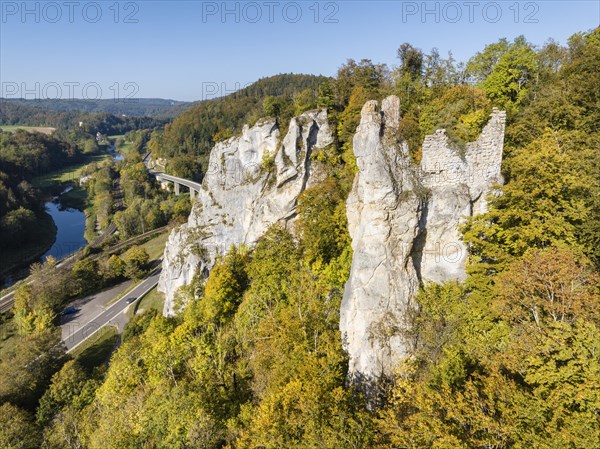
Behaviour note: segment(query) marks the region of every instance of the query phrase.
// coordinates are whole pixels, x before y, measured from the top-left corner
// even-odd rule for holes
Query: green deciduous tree
[[[39,432],[33,423],[30,415],[25,411],[9,403],[0,404],[0,415],[2,418],[0,421],[0,447],[7,449],[35,449],[40,447],[40,439]]]
[[[145,249],[136,245],[134,245],[123,254],[122,259],[125,265],[124,274],[127,277],[131,279],[140,278],[144,275],[148,267],[149,256]]]
[[[208,322],[224,322],[234,314],[242,299],[243,294],[248,285],[248,277],[245,266],[248,262],[248,256],[244,249],[240,250],[233,246],[224,259],[215,266],[207,279],[201,304],[203,311],[204,320]]]
[[[493,104],[506,111],[510,114],[514,114],[519,106],[526,100],[530,89],[536,78],[538,67],[536,54],[531,45],[521,36],[515,39],[514,43],[509,46],[508,50],[501,55],[490,73],[483,82],[483,87]]]
[[[299,197],[297,210],[299,215],[299,219],[297,225],[302,237],[301,247],[305,257],[308,261],[326,264],[340,255],[349,242],[349,237],[347,233],[347,220],[345,214],[345,203],[343,199],[343,191],[335,181],[330,179],[312,188],[308,189]]]
[[[404,43],[397,49],[397,56],[400,61],[400,71],[402,75],[407,75],[413,82],[423,75],[424,55],[422,51],[414,47],[408,43]]]
[[[99,268],[98,262],[89,258],[84,258],[75,262],[72,272],[73,276],[73,279],[77,285],[72,294],[78,295],[87,292],[93,291],[99,288],[102,282],[102,277]]]
[[[442,128],[446,129],[446,133],[452,142],[464,148],[466,143],[475,141],[479,136],[484,125],[488,122],[491,111],[491,105],[484,92],[477,87],[465,85],[458,85],[448,89],[444,94],[437,98],[433,99],[423,107],[420,117],[420,129],[422,134],[431,134],[436,130]]]
[[[484,82],[487,77],[493,72],[494,68],[499,61],[503,54],[507,52],[511,45],[506,38],[502,38],[498,42],[487,45],[484,50],[478,53],[469,60],[466,66],[466,71],[473,81],[480,83]]]
[[[108,265],[110,270],[113,277],[119,277],[125,275],[125,264],[121,258],[116,255],[111,255],[108,261]]]
[[[60,343],[59,333],[55,329],[20,337],[16,343],[0,360],[0,369],[3,374],[0,378],[0,402],[8,402],[33,410],[44,391],[52,375],[60,368],[64,353],[64,349]]]
[[[66,363],[60,370],[52,376],[51,383],[49,387],[40,400],[40,403],[37,409],[36,416],[38,423],[45,424],[61,409],[68,405],[72,405],[76,397],[82,393],[87,381],[87,376],[84,370],[79,366],[78,362],[71,360]]]

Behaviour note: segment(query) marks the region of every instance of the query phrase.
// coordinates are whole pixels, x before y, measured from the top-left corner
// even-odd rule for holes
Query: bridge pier
[[[173,190],[176,196],[179,196],[181,192],[181,186],[188,190],[190,194],[190,199],[193,200],[198,197],[200,190],[202,187],[200,183],[188,180],[163,173],[150,171],[150,174],[156,177],[156,180],[161,183],[161,188],[170,190],[169,185],[171,182],[174,186]]]

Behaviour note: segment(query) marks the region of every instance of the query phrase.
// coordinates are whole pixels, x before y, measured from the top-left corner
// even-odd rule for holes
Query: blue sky
[[[0,5],[0,78],[3,96],[82,98],[160,97],[181,100],[196,100],[224,94],[259,78],[279,73],[307,73],[331,75],[349,58],[367,58],[379,63],[396,64],[396,50],[401,43],[408,42],[427,51],[436,46],[443,56],[450,50],[457,60],[465,60],[489,43],[504,37],[511,39],[521,34],[535,44],[542,44],[550,37],[564,44],[571,34],[598,26],[600,22],[600,1],[538,1],[534,2],[488,1],[425,2],[419,1],[274,1],[238,2],[170,1],[26,2],[1,0]]]

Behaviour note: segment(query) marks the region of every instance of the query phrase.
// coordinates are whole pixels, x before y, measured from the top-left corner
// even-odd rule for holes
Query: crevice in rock
[[[304,159],[304,174],[302,182],[301,192],[305,191],[310,176],[311,170],[311,157],[314,145],[316,144],[319,130],[317,123],[313,120],[310,126],[306,141],[306,155]]]
[[[427,224],[429,209],[429,203],[425,200],[420,200],[420,215],[418,225],[418,231],[412,246],[410,256],[415,270],[419,285],[423,285],[421,270],[422,264],[423,252],[425,247],[427,234]]]
[[[483,192],[480,192],[477,196],[469,201],[469,215],[472,216],[473,216],[475,208],[475,204],[480,200],[483,194]]]

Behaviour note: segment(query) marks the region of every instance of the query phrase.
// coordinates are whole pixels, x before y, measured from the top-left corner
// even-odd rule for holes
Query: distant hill
[[[113,114],[105,112],[83,112],[78,110],[68,111],[58,111],[35,105],[37,103],[0,102],[0,125],[7,126],[48,127],[64,130],[80,129],[87,133],[95,134],[97,132],[110,135],[124,134],[130,130],[156,128],[162,126],[171,119],[164,118],[121,114]]]
[[[156,133],[150,143],[156,149],[155,153],[168,158],[183,155],[206,157],[215,142],[239,131],[245,123],[254,123],[257,119],[266,115],[273,115],[285,121],[300,110],[316,107],[318,88],[328,77],[302,74],[280,74],[262,79],[229,95],[213,99],[194,102],[185,102],[163,99],[150,98],[116,102],[112,99],[94,100],[48,100],[0,99],[0,125],[19,125],[51,127],[64,129],[77,128],[82,121],[89,130],[110,134],[121,134],[133,129],[156,128],[168,123],[163,132]],[[271,107],[269,111],[264,111],[263,102],[271,96]]]
[[[0,98],[0,109],[22,107],[48,110],[59,112],[97,113],[102,112],[116,115],[139,116],[144,116],[165,119],[172,119],[190,107],[194,103],[164,99],[148,98],[123,99],[116,101],[112,99],[89,100],[79,99],[66,99],[62,100],[44,99],[29,100],[23,99],[12,99]]]

